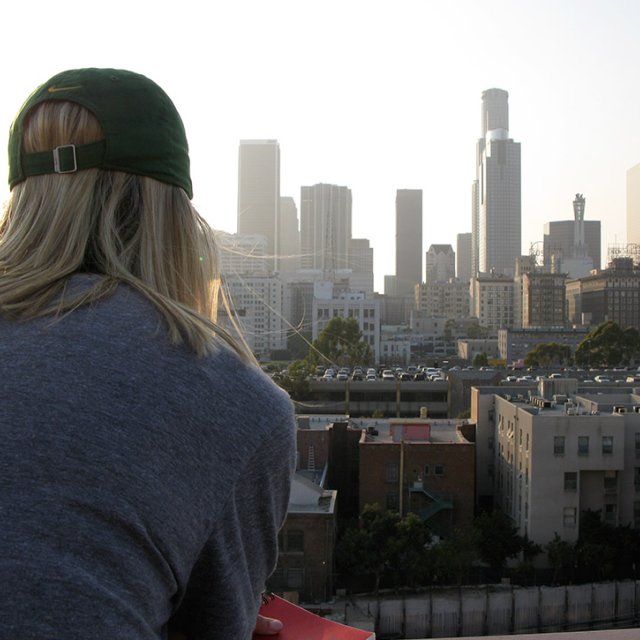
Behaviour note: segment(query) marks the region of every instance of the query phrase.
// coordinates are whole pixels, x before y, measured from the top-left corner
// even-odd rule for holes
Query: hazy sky
[[[424,252],[432,244],[453,243],[457,233],[470,231],[470,187],[475,175],[475,144],[480,131],[481,91],[495,86],[509,91],[510,135],[522,145],[522,251],[528,254],[531,243],[542,240],[544,222],[573,218],[571,201],[578,191],[586,196],[586,219],[602,220],[603,260],[609,243],[626,241],[626,170],[640,162],[640,2],[621,0],[335,0],[115,1],[98,5],[74,0],[57,3],[34,0],[0,9],[3,32],[0,43],[3,84],[0,105],[0,144],[5,150],[9,124],[20,104],[36,86],[62,69],[91,66],[128,68],[149,75],[169,93],[184,118],[191,149],[195,205],[215,228],[236,232],[238,140],[275,137],[281,147],[281,193],[299,201],[300,186],[321,182],[347,185],[353,193],[353,236],[370,238],[375,254],[376,289],[382,291],[383,275],[395,272],[395,193],[398,188],[422,188]],[[5,162],[0,176],[2,201],[7,197]]]

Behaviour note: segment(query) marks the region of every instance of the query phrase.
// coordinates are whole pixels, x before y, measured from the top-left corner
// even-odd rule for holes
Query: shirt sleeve
[[[210,535],[192,571],[184,598],[169,627],[187,634],[188,640],[250,639],[255,625],[261,596],[266,580],[276,567],[278,549],[277,536],[286,516],[292,475],[295,467],[295,424],[291,405],[288,401],[288,409],[275,419],[276,423],[265,433],[235,485],[233,493],[228,496]]]

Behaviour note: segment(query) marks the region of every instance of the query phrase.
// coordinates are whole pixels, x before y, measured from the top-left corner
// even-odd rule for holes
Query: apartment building
[[[485,504],[492,502],[510,515],[520,534],[541,545],[548,543],[557,534],[566,541],[575,542],[579,535],[581,514],[588,510],[600,512],[603,520],[613,525],[640,527],[640,394],[620,392],[578,392],[577,380],[544,380],[536,390],[473,388],[471,419],[476,422],[476,457],[478,501]]]

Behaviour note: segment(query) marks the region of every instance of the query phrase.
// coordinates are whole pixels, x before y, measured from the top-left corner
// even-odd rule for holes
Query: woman
[[[210,229],[193,208],[187,141],[180,116],[164,91],[143,75],[112,69],[79,69],[58,74],[36,90],[21,109],[11,128],[9,150],[11,196],[0,226],[0,346],[1,404],[0,511],[0,637],[31,638],[158,639],[171,630],[191,638],[250,639],[264,583],[276,564],[277,532],[285,517],[295,450],[292,407],[289,399],[260,372],[247,348],[214,323],[220,296],[215,247]]]

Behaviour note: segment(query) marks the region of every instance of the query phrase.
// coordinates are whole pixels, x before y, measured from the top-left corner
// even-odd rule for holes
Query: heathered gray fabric
[[[195,638],[242,640],[251,636],[263,583],[276,564],[277,531],[285,516],[295,452],[293,416],[290,399],[256,368],[245,365],[227,350],[199,359],[187,349],[170,345],[155,309],[137,294],[122,285],[112,298],[70,314],[60,320],[0,321],[0,638],[87,640],[150,640],[165,637],[167,619],[178,610],[172,621]]]

